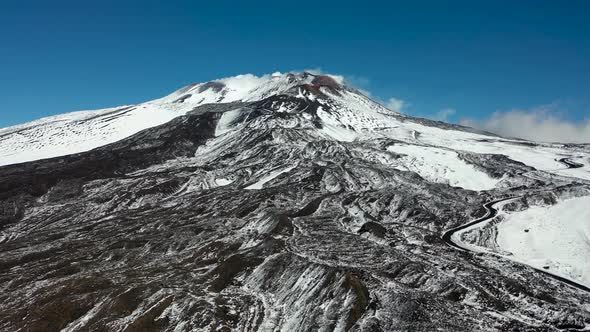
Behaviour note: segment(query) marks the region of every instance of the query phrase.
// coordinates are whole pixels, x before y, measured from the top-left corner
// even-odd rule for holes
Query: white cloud
[[[313,68],[301,70],[295,70],[291,72],[307,72],[314,75],[322,75],[324,73],[322,69],[318,67],[319,68]]]
[[[341,75],[334,74],[328,73],[324,71],[320,68],[316,68],[312,68],[301,70],[294,70],[289,72],[295,73],[306,72],[315,75],[324,75],[332,77],[337,83],[342,84],[348,83],[345,76]]]
[[[329,76],[333,78],[340,84],[344,84],[350,87],[352,87],[360,91],[367,96],[372,96],[371,92],[367,90],[370,84],[370,80],[362,76],[352,75],[341,75],[337,74],[329,73],[325,71],[319,67],[314,68],[310,68],[302,70],[292,70],[289,72],[296,73],[307,72],[314,75],[325,75]]]
[[[398,112],[402,112],[402,110],[407,104],[405,101],[397,98],[390,98],[385,105],[387,108],[393,111]]]
[[[367,92],[369,92],[365,90],[369,87],[370,83],[369,79],[366,78],[361,76],[351,75],[345,75],[344,77],[344,81],[346,85],[353,87],[359,90],[361,90]]]
[[[431,118],[438,121],[448,122],[450,118],[451,117],[456,114],[456,110],[452,108],[445,108],[436,113],[432,116],[429,117]]]
[[[372,98],[373,98],[373,96],[371,92],[367,90],[359,88],[355,88],[359,91],[364,95],[367,97]]]
[[[590,118],[579,122],[575,122],[564,119],[560,112],[555,111],[553,106],[544,106],[527,111],[525,110],[514,110],[506,112],[496,112],[484,120],[462,119],[461,124],[486,130],[503,136],[512,137],[516,137],[538,141],[555,142],[590,143]]]

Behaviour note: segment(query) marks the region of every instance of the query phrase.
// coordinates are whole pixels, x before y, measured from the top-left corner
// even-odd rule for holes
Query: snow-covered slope
[[[498,224],[497,244],[504,250],[512,254],[515,259],[540,269],[545,269],[549,272],[558,274],[583,283],[590,287],[590,208],[590,196],[566,199],[552,206],[533,206],[525,210],[513,213],[502,211],[504,221]]]
[[[72,113],[61,116],[44,118],[24,125],[6,128],[0,131],[0,165],[12,164],[82,152],[120,140],[146,128],[152,127],[169,121],[178,115],[178,114],[154,104],[146,103],[139,105],[95,111],[88,111]]]
[[[527,198],[521,197],[512,198],[495,205],[498,212],[496,216],[490,220],[470,226],[453,234],[453,241],[460,243],[464,247],[476,252],[493,253],[504,258],[542,270],[550,274],[565,278],[586,286],[590,288],[590,264],[588,258],[590,254],[590,212],[587,207],[590,203],[588,188],[582,187],[578,189],[555,194],[562,197],[552,204],[547,205],[551,200],[552,194],[540,200],[535,198],[534,194]]]
[[[259,77],[252,75],[241,75],[209,82],[189,85],[163,98],[139,104],[94,111],[83,111],[48,117],[21,125],[0,129],[0,165],[6,165],[82,152],[120,140],[144,129],[165,123],[192,110],[197,106],[209,103],[224,103],[238,101],[253,101],[265,98],[272,94],[280,94],[298,85],[311,83],[316,76],[309,74],[276,74]]]
[[[401,165],[398,168],[412,171],[433,182],[444,183],[472,190],[484,190],[493,189],[501,179],[495,179],[471,165],[460,159],[457,152],[447,149],[416,145],[399,144],[388,147],[388,150],[405,155],[403,158],[399,159]]]

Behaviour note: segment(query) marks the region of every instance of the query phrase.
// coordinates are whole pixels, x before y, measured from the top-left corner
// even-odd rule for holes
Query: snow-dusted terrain
[[[588,283],[588,214],[585,210],[590,196],[590,146],[541,143],[500,137],[470,128],[402,115],[383,107],[336,77],[303,73],[275,74],[260,77],[246,75],[189,85],[165,97],[137,105],[56,116],[0,130],[0,202],[0,331],[85,331],[89,330],[148,331],[547,331],[590,329],[590,291],[575,282]]]
[[[492,178],[487,174],[478,170],[473,166],[460,159],[456,151],[440,148],[416,145],[399,144],[388,147],[388,150],[405,155],[403,158],[399,159],[401,163],[400,169],[412,171],[433,182],[446,183],[450,185],[472,190],[486,190],[493,189],[501,179],[496,179]]]
[[[274,94],[286,93],[295,89],[298,98],[315,98],[313,94],[305,92],[299,86],[311,83],[314,78],[311,74],[296,75],[276,73],[259,77],[248,74],[205,83],[194,84],[183,88],[165,97],[140,104],[95,111],[84,111],[49,117],[21,125],[0,129],[0,165],[5,165],[65,155],[85,151],[117,141],[141,130],[165,123],[204,104],[261,100]],[[316,113],[322,122],[322,127],[319,131],[328,138],[341,141],[370,140],[378,138],[391,138],[414,144],[421,144],[453,150],[485,154],[500,154],[538,169],[561,175],[577,177],[590,180],[590,169],[584,168],[567,170],[556,160],[573,154],[558,144],[529,144],[525,141],[501,138],[451,127],[426,125],[414,119],[388,110],[354,90],[345,90],[337,94],[331,94],[331,112],[324,111],[320,105]],[[243,109],[225,113],[216,134],[219,135],[231,129],[231,121],[250,111]],[[590,163],[590,154],[585,151],[580,151],[571,157]],[[289,112],[289,104],[285,103],[278,108],[277,112]],[[437,157],[441,150],[431,149],[427,154]],[[490,183],[488,179],[485,184],[477,184],[488,190]],[[452,170],[446,172],[451,175]]]
[[[0,129],[0,166],[66,155],[85,151],[121,140],[144,129],[160,125],[186,113],[201,105],[211,103],[224,103],[238,101],[253,101],[262,99],[278,91],[285,91],[297,85],[310,82],[314,77],[308,75],[300,76],[272,74],[261,77],[248,74],[206,83],[194,84],[183,88],[163,98],[139,104],[94,111],[83,111],[48,117],[24,124]]]
[[[514,212],[502,212],[503,221],[497,227],[498,232],[497,243],[501,249],[513,255],[514,259],[523,262],[540,269],[545,269],[549,272],[556,273],[590,286],[590,195],[562,200],[551,206],[532,206],[522,211]]]

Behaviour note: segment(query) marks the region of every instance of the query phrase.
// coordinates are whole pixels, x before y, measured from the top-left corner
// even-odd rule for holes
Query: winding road
[[[443,241],[453,248],[465,251],[474,251],[465,246],[462,246],[459,241],[455,242],[452,239],[452,235],[471,226],[487,221],[493,218],[498,214],[498,210],[494,206],[497,204],[510,200],[519,198],[523,196],[512,197],[504,198],[489,202],[483,205],[487,212],[486,215],[468,223],[445,231],[442,236]],[[528,265],[526,265],[537,271],[552,278],[562,282],[570,286],[583,291],[590,292],[590,287],[575,282],[569,279],[559,276],[538,268]],[[491,253],[502,258],[510,259],[502,255],[495,253]],[[577,166],[576,168],[581,166]]]
[[[467,248],[462,246],[458,243],[452,242],[452,235],[457,232],[479,223],[489,220],[493,218],[497,215],[498,211],[494,207],[494,205],[505,201],[513,199],[519,197],[509,197],[507,198],[500,199],[486,203],[482,206],[486,209],[486,214],[482,217],[463,225],[447,230],[443,233],[442,238],[447,244],[457,249],[467,251],[471,251]]]
[[[585,165],[571,161],[569,158],[562,158],[558,160],[558,161],[564,164],[568,169],[579,168],[583,167]]]

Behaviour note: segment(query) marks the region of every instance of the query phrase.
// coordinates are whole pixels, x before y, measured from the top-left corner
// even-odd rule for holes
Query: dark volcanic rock
[[[323,86],[328,87],[333,89],[337,89],[341,88],[341,84],[337,83],[335,79],[329,76],[323,75],[321,75],[316,77],[312,80],[311,84],[318,86]]]

